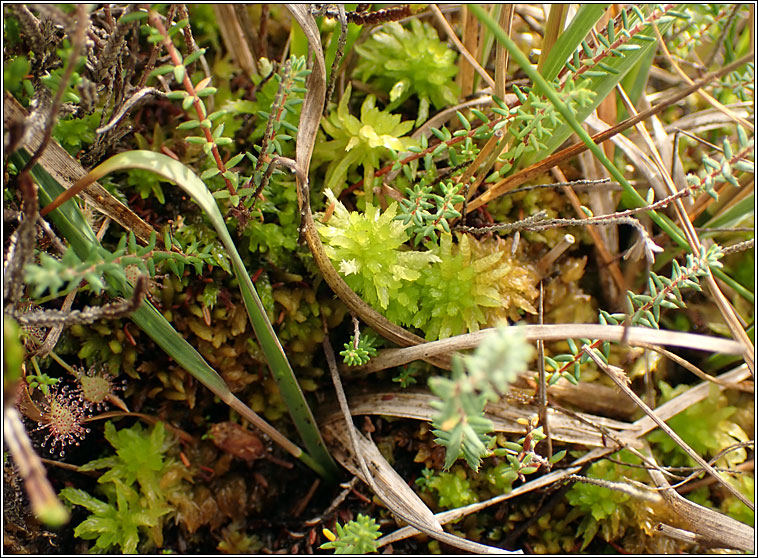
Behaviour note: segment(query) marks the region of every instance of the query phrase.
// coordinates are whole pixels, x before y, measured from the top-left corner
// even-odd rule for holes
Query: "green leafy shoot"
[[[369,362],[370,358],[376,355],[376,350],[375,345],[378,340],[376,334],[370,334],[364,333],[359,336],[356,344],[355,335],[351,336],[349,342],[344,344],[344,350],[340,352],[344,363],[349,366],[360,366]]]
[[[151,537],[151,544],[161,545],[162,517],[172,511],[166,502],[162,481],[171,468],[180,466],[175,460],[166,458],[165,453],[173,442],[167,437],[163,423],[159,422],[148,431],[139,424],[117,431],[112,422],[108,421],[105,426],[105,437],[116,451],[115,455],[94,460],[82,466],[79,470],[86,471],[108,469],[97,479],[109,499],[106,503],[79,489],[66,488],[61,491],[60,496],[73,504],[87,508],[92,514],[75,529],[75,536],[88,540],[96,539],[94,550],[108,551],[117,546],[124,553],[136,553],[141,532]]]
[[[459,457],[463,456],[470,467],[477,471],[483,458],[491,454],[488,446],[492,440],[488,433],[492,430],[492,422],[483,415],[486,402],[496,400],[499,394],[503,394],[519,372],[525,369],[533,353],[533,349],[515,329],[502,326],[494,329],[471,356],[453,359],[452,378],[434,377],[429,380],[430,390],[440,399],[431,403],[438,412],[433,421],[435,441],[446,448],[445,468],[449,469]]]
[[[327,223],[316,225],[324,243],[326,252],[351,288],[361,294],[366,302],[378,310],[386,313],[388,319],[401,323],[409,323],[417,308],[414,299],[418,298],[413,281],[419,279],[422,271],[439,258],[431,252],[409,251],[405,245],[408,239],[407,226],[395,219],[398,207],[395,202],[382,213],[379,208],[367,202],[365,213],[349,212],[331,191],[326,190],[326,197],[334,206],[334,211]]]
[[[442,508],[452,509],[462,507],[477,502],[479,499],[475,490],[472,489],[470,480],[467,478],[466,471],[460,467],[453,471],[436,472],[428,468],[424,468],[421,475],[414,483],[426,492],[436,492],[438,497],[438,505]]]
[[[335,525],[336,535],[331,531],[327,529],[323,530],[324,536],[328,538],[329,542],[325,543],[320,546],[321,549],[333,549],[335,554],[366,554],[379,551],[376,541],[381,535],[378,525],[374,519],[360,513],[355,520],[350,521],[343,526],[338,523]]]
[[[372,199],[374,172],[379,166],[381,159],[397,159],[397,153],[405,151],[417,142],[404,136],[413,128],[413,122],[407,121],[401,122],[401,116],[392,114],[388,111],[383,111],[375,106],[376,100],[373,95],[367,96],[361,107],[360,119],[349,113],[348,105],[352,89],[349,84],[336,110],[322,120],[322,128],[333,139],[317,145],[314,158],[321,161],[330,161],[326,173],[324,188],[329,189],[339,194],[345,186],[349,170],[362,165],[364,186],[368,203]]]
[[[460,92],[453,78],[457,75],[456,52],[439,39],[437,32],[430,24],[413,19],[409,29],[396,22],[385,25],[382,31],[375,33],[365,43],[355,46],[361,58],[356,70],[361,79],[376,84],[391,95],[388,110],[396,108],[412,95],[417,96],[419,102],[417,126],[428,119],[430,104],[439,109],[456,103]]]
[[[119,482],[115,484],[116,503],[104,502],[79,489],[68,487],[61,491],[60,496],[72,504],[84,507],[92,514],[74,529],[74,536],[87,540],[96,540],[92,552],[112,552],[116,549],[125,554],[136,554],[140,540],[140,531],[156,526],[162,516],[168,513],[169,509],[151,509],[145,510],[141,507],[138,493]]]

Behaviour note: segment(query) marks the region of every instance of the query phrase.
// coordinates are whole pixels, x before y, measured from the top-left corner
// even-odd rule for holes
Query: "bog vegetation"
[[[749,5],[152,5],[4,5],[4,439],[5,550],[9,552],[261,552],[412,553],[525,551],[538,553],[697,552],[712,548],[754,551],[754,8]]]

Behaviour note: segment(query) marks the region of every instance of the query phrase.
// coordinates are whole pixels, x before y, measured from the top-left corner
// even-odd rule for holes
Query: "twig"
[[[570,234],[565,234],[561,241],[557,244],[537,262],[536,266],[539,273],[542,277],[546,276],[554,262],[571,246],[577,241],[574,236]],[[542,320],[540,320],[540,324],[543,324]]]
[[[704,372],[699,368],[680,356],[659,346],[645,343],[638,343],[637,345],[646,349],[655,351],[665,356],[671,360],[694,374],[703,380],[712,382],[723,386],[727,388],[738,389],[743,389],[739,385],[726,382]]]
[[[652,240],[642,225],[636,220],[631,218],[631,216],[644,211],[652,211],[666,206],[674,200],[690,195],[690,189],[682,190],[652,204],[642,207],[600,216],[591,217],[584,219],[534,219],[545,212],[541,212],[523,220],[508,224],[501,224],[483,227],[477,227],[457,226],[456,230],[474,233],[499,232],[511,232],[517,230],[537,231],[566,226],[571,226],[621,224],[626,224],[634,227],[640,235],[648,261],[652,261],[654,252],[663,251]]]
[[[722,249],[722,253],[725,255],[742,251],[753,249],[755,246],[755,239],[750,239]]]
[[[477,61],[460,41],[445,17],[440,10],[435,4],[431,4],[430,6],[434,14],[448,36],[453,42],[458,50],[475,69],[489,86],[494,90],[496,86],[495,82],[481,65]]]
[[[29,172],[37,162],[46,148],[51,138],[56,118],[62,104],[63,95],[75,68],[77,59],[84,44],[85,35],[89,24],[89,19],[85,5],[79,4],[76,8],[77,27],[72,40],[72,49],[63,74],[59,84],[45,123],[44,134],[40,144],[35,152],[19,174],[23,174]]]
[[[126,299],[101,306],[87,307],[83,310],[66,311],[60,310],[42,310],[20,314],[16,313],[14,316],[21,325],[44,327],[67,326],[77,324],[89,324],[100,319],[113,319],[129,315],[139,308],[147,293],[147,278],[143,275],[139,275],[131,297]]]
[[[752,132],[754,128],[753,124],[736,114],[730,109],[722,104],[702,89],[698,89],[698,94],[707,102],[716,109],[724,113],[744,127]],[[653,21],[653,28],[656,34],[660,46],[664,54],[669,62],[682,79],[690,85],[694,83],[689,77],[681,68],[671,55],[657,25]]]
[[[754,56],[752,52],[747,55],[717,71],[711,73],[696,81],[691,85],[671,95],[653,107],[623,121],[605,131],[592,136],[593,141],[598,144],[629,128],[639,122],[661,112],[666,108],[680,101],[712,81],[719,78],[752,61]],[[502,195],[508,190],[518,186],[538,176],[563,161],[571,158],[587,150],[587,145],[581,141],[558,152],[535,164],[496,183],[471,203],[470,210],[475,209]],[[388,171],[378,170],[376,175],[387,173],[391,166],[387,166]],[[415,154],[415,158],[423,157],[425,153]],[[430,146],[430,151],[437,147]]]
[[[670,526],[664,523],[658,523],[654,529],[666,536],[693,545],[703,543],[702,536],[699,536],[689,531]]]
[[[256,172],[260,170],[265,161],[268,157],[268,150],[269,144],[274,135],[274,124],[280,119],[288,91],[288,83],[291,77],[291,59],[288,59],[284,64],[281,70],[281,79],[271,110],[261,145],[261,151],[255,169]]]
[[[542,184],[522,187],[510,190],[503,195],[507,196],[538,189],[548,189],[568,187],[574,188],[583,186],[591,188],[603,185],[607,185],[610,186],[614,184],[618,187],[618,183],[612,183],[609,178],[602,178],[604,179],[590,180],[581,180],[561,182]]]
[[[61,256],[65,253],[66,248],[62,241],[58,237],[52,229],[47,221],[45,221],[38,213],[37,218],[37,224],[43,231],[50,241],[54,250]]]
[[[353,345],[356,350],[359,346],[360,338],[360,325],[359,321],[355,315],[351,313],[351,315],[354,331],[354,336]]]
[[[139,103],[143,101],[147,95],[154,95],[158,97],[165,98],[168,96],[159,90],[152,87],[144,87],[137,90],[122,106],[119,111],[107,124],[96,129],[96,134],[104,134],[108,132],[116,126],[120,120]]]
[[[23,293],[23,284],[22,280],[24,269],[32,256],[36,243],[36,228],[35,224],[38,218],[38,202],[37,189],[29,173],[25,172],[20,174],[17,179],[19,191],[22,202],[22,211],[23,217],[18,227],[11,236],[9,245],[5,255],[3,271],[3,294],[4,304],[11,308],[19,302]]]
[[[706,282],[715,302],[734,337],[744,344],[743,358],[754,374],[754,348],[751,340],[742,326],[735,310],[723,294],[715,280],[710,270],[706,277]],[[651,152],[655,164],[672,196],[677,193],[677,189],[670,175],[666,170],[660,155],[642,122],[637,124],[637,128]],[[696,254],[700,251],[701,245],[700,241],[685,208],[680,200],[674,198],[676,211],[686,238],[692,252]],[[626,107],[630,114],[634,115],[636,111],[621,85],[617,84],[617,88]],[[658,30],[654,25],[657,34],[662,44],[662,39]],[[698,90],[701,95],[705,94],[702,90]],[[751,125],[750,130],[754,130]]]
[[[31,354],[35,356],[43,357],[49,354],[54,348],[64,329],[64,324],[59,324],[52,327],[45,337],[41,345]],[[68,313],[71,308],[77,292],[76,290],[69,292],[65,298],[61,307],[61,311]]]
[[[309,526],[317,524],[321,522],[323,518],[329,515],[341,504],[354,488],[360,478],[354,476],[349,482],[340,484],[343,489],[334,499],[324,512],[318,516],[309,520],[305,521],[305,524]]]
[[[684,495],[699,488],[713,484],[714,480],[711,476],[706,478],[693,482],[683,487],[677,491],[679,494]],[[738,474],[745,473],[750,474],[754,472],[755,466],[754,459],[750,459],[735,467],[735,469],[728,471],[734,474]],[[721,469],[717,468],[715,469],[719,470]]]
[[[498,495],[485,501],[436,514],[435,518],[442,524],[454,522],[468,515],[478,512],[491,506],[535,490],[552,485],[581,470],[578,466],[549,473],[526,483],[505,494]],[[411,526],[406,526],[390,534],[378,539],[377,543],[380,547],[419,534],[418,530]]]
[[[144,88],[148,79],[154,68],[155,64],[160,48],[160,44],[154,43],[150,56],[143,72],[142,76],[138,85],[138,89]],[[176,10],[176,4],[170,4],[165,21],[170,22],[172,21]]]
[[[755,536],[754,529],[725,515],[698,505],[686,499],[677,493],[668,483],[663,475],[657,470],[650,470],[649,475],[659,488],[664,488],[660,492],[670,512],[664,520],[668,523],[674,523],[677,528],[682,528],[697,534],[703,540],[698,542],[708,546],[736,548],[753,554],[755,545]]]
[[[347,19],[344,4],[338,4],[338,15],[340,30],[336,52],[330,71],[330,77],[326,93],[324,105],[323,114],[326,115],[328,105],[331,100],[336,82],[337,74],[338,69],[344,55],[344,51],[346,44],[347,28]]]
[[[600,369],[604,371],[619,388],[629,397],[667,434],[692,458],[700,465],[731,493],[747,506],[750,510],[754,510],[754,504],[750,501],[716,472],[711,465],[707,462],[685,442],[638,397],[628,386],[629,380],[623,370],[615,366],[607,364],[592,350],[585,344],[581,349]]]
[[[619,292],[623,293],[627,291],[626,282],[617,262],[607,248],[603,237],[597,229],[592,227],[587,229],[593,241],[596,250],[603,265],[607,266]],[[569,200],[577,216],[582,217],[584,214],[581,203],[574,189],[574,185],[570,184],[561,188],[564,194]],[[567,179],[559,166],[556,166],[551,169],[551,173],[559,180],[565,183]]]
[[[715,456],[709,460],[709,464],[714,464],[725,455],[731,452],[747,447],[754,447],[755,445],[754,441],[750,441],[746,442],[742,442],[728,447],[721,451]],[[683,486],[691,480],[701,474],[702,470],[698,469],[682,480],[670,487],[675,489]],[[731,469],[724,472],[735,473]],[[721,471],[724,469],[716,468],[714,470]],[[708,477],[709,480],[714,480],[710,477]]]
[[[692,405],[706,398],[711,391],[712,385],[708,382],[702,382],[664,404],[657,407],[655,411],[658,417],[663,420],[667,420]],[[656,424],[649,416],[643,416],[628,427],[625,432],[639,439],[655,429]],[[742,364],[736,368],[719,376],[721,380],[728,382],[739,382],[749,377],[750,373],[746,365]],[[575,460],[571,465],[580,465],[597,459],[616,451],[612,448],[598,448]],[[721,385],[718,389],[724,389]]]

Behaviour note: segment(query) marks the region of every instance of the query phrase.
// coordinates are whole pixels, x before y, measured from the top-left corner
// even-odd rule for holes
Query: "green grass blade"
[[[565,63],[572,55],[605,11],[607,4],[585,4],[580,7],[568,26],[560,35],[552,48],[540,54],[541,72],[546,81],[552,81],[558,74]],[[536,93],[541,94],[542,90],[537,90]],[[544,62],[541,61],[544,56]],[[555,8],[554,4],[551,9]]]
[[[624,57],[613,56],[603,61],[617,73],[607,72],[602,76],[589,78],[586,88],[596,93],[593,102],[577,110],[575,120],[582,123],[611,92],[623,77],[627,75],[640,61],[649,56],[649,51],[657,49],[657,42],[640,40],[639,38],[635,38],[629,43],[640,46],[638,50],[626,52]],[[564,123],[557,127],[545,144],[545,148],[522,159],[521,166],[527,166],[535,161],[541,160],[553,153],[571,134],[574,130],[572,124],[564,119]],[[669,19],[661,22],[657,25],[663,35],[674,20]],[[656,36],[651,25],[647,25],[640,34],[650,36]],[[545,89],[535,83],[535,89],[541,94],[545,95]]]
[[[725,209],[722,209],[701,226],[706,228],[752,227],[754,223],[755,217],[755,197],[754,193],[750,193],[749,195],[735,203]],[[706,238],[718,233],[712,233],[706,232],[700,236]]]
[[[203,182],[185,165],[165,155],[145,150],[133,150],[115,155],[91,171],[89,175],[94,181],[114,171],[135,168],[151,171],[177,184],[200,206],[215,229],[231,260],[252,326],[297,429],[301,436],[308,452],[325,470],[336,471],[336,466],[325,446],[310,409],[279,341],[270,323],[250,277],[231,237],[214,198]]]
[[[587,145],[589,149],[622,187],[633,203],[640,207],[647,205],[646,201],[632,186],[581,126],[581,122],[591,111],[586,110],[575,116],[560,98],[555,90],[531,64],[526,57],[495,21],[491,18],[478,5],[470,5],[471,9],[485,26],[492,30],[496,38],[508,49],[511,56],[533,82],[534,86],[540,88],[562,116],[567,124],[559,128],[547,143],[553,147],[541,153],[540,157],[544,158],[566,139],[572,130]],[[690,246],[678,226],[665,216],[651,210],[647,215],[680,246],[690,252]],[[598,78],[602,83],[602,90],[594,89],[599,92],[595,102],[590,108],[594,109],[616,84],[624,73],[620,73]],[[724,281],[752,303],[754,296],[721,270],[716,268],[711,270],[714,276]],[[630,68],[640,59],[645,52],[644,44],[643,48],[630,54],[637,55]],[[665,21],[658,24],[662,34],[669,27],[672,21]],[[616,59],[617,63],[623,64],[631,55],[627,55],[624,59]],[[557,134],[562,134],[562,139],[558,139]]]
[[[470,9],[475,13],[482,23],[491,29],[497,38],[508,50],[513,59],[532,81],[535,87],[539,87],[561,115],[567,124],[588,147],[592,154],[597,158],[631,198],[639,208],[647,205],[645,199],[633,188],[622,174],[595,143],[581,125],[579,118],[585,118],[578,115],[574,115],[561,99],[555,90],[533,66],[517,46],[498,25],[495,21],[491,19],[479,5],[471,5]],[[689,250],[689,246],[680,230],[669,220],[664,218],[654,211],[649,211],[649,215],[669,236],[682,246]],[[620,78],[615,74],[612,78]],[[597,98],[602,98],[599,93]],[[568,131],[564,138],[568,137]]]
[[[229,405],[295,457],[301,460],[320,475],[328,478],[333,476],[331,470],[324,467],[290,441],[233,395],[223,379],[187,341],[171,325],[149,301],[144,301],[140,308],[130,316],[133,322],[158,344],[166,353],[223,401]],[[74,201],[70,200],[49,214],[49,218],[53,221],[58,230],[82,259],[86,259],[93,249],[102,250],[93,231]],[[49,204],[65,189],[38,164],[31,171],[39,187],[39,198],[42,206]],[[117,277],[108,277],[108,282],[121,295],[127,297],[131,295],[133,290],[131,285]],[[10,160],[20,168],[24,166],[31,156],[22,149],[11,155]]]

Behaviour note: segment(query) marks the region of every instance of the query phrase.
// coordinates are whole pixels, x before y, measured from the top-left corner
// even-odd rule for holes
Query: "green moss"
[[[388,159],[396,153],[404,151],[416,143],[413,139],[404,137],[414,125],[411,121],[401,122],[401,116],[392,114],[388,111],[382,111],[375,106],[375,96],[369,95],[361,105],[360,119],[349,113],[348,104],[351,94],[351,88],[349,84],[336,110],[322,120],[323,130],[334,139],[317,143],[314,152],[314,166],[328,161],[324,186],[324,190],[329,189],[339,194],[344,187],[350,170],[359,166],[363,167],[364,188],[367,195],[367,201],[371,201],[371,191],[373,187],[374,170],[379,167],[380,159]]]
[[[438,260],[423,271],[418,283],[421,295],[419,309],[412,321],[413,325],[424,330],[429,341],[478,330],[483,324],[494,325],[501,320],[518,318],[518,307],[534,313],[531,302],[537,295],[534,285],[537,274],[509,256],[504,245],[480,242],[467,234],[458,235],[458,243],[454,245],[451,234],[442,234],[439,245],[430,251]]]
[[[325,529],[324,534],[331,540],[319,547],[323,549],[334,549],[334,554],[365,554],[375,552],[379,549],[375,541],[382,535],[378,525],[374,519],[359,513],[356,519],[349,522],[344,525],[336,524],[336,535],[330,531]]]
[[[405,225],[394,219],[398,208],[394,203],[383,213],[371,204],[367,204],[365,213],[349,212],[336,198],[332,192],[327,190],[327,198],[335,205],[334,213],[326,224],[318,225],[318,230],[324,241],[327,254],[341,273],[350,287],[363,295],[365,301],[397,323],[408,324],[418,309],[419,288],[414,283],[438,256],[430,252],[419,252],[408,250],[404,245],[408,238]]]
[[[612,489],[587,483],[577,482],[569,490],[566,495],[566,500],[573,508],[566,518],[571,521],[581,518],[576,535],[582,537],[582,550],[588,546],[599,532],[606,541],[614,541],[625,535],[629,528],[638,529],[644,525],[644,511],[639,503],[629,495]],[[587,473],[587,477],[617,482],[625,482],[626,477],[637,480],[644,480],[645,474],[643,470],[625,467],[609,461],[601,461],[592,465]],[[621,453],[625,462],[640,464],[640,460],[626,451]]]
[[[110,421],[105,424],[105,437],[115,450],[115,455],[91,461],[79,469],[83,471],[107,469],[97,480],[107,501],[95,497],[82,490],[67,487],[61,491],[60,496],[72,504],[85,507],[91,512],[90,516],[76,527],[74,533],[76,537],[96,541],[91,551],[106,552],[118,549],[124,553],[134,553],[161,546],[163,542],[162,530],[167,515],[174,510],[167,499],[167,490],[182,480],[175,470],[183,468],[181,464],[165,455],[173,442],[166,434],[163,423],[159,422],[150,429],[145,429],[138,423],[132,427],[119,430]]]
[[[455,62],[457,53],[440,40],[435,29],[429,24],[412,19],[409,29],[396,22],[385,25],[382,31],[375,33],[364,43],[355,47],[361,58],[356,70],[361,79],[377,85],[390,95],[390,109],[398,106],[413,94],[419,99],[419,106],[417,124],[424,122],[428,117],[430,102],[437,109],[456,103],[459,95],[459,89],[454,80],[458,67]]]
[[[735,444],[748,441],[749,437],[739,425],[729,419],[737,409],[726,404],[726,397],[718,390],[717,386],[712,385],[708,397],[669,419],[667,423],[694,451],[701,455],[710,457]],[[695,466],[695,462],[663,431],[657,430],[648,435],[648,440],[660,451],[665,454],[667,463],[674,466]],[[747,454],[745,449],[741,448],[727,454],[716,463],[717,466],[734,467],[745,461]],[[687,389],[686,385],[674,389],[664,382],[659,382],[663,402],[670,400],[678,393]]]
[[[462,467],[455,467],[450,472],[436,472],[425,468],[422,472],[422,476],[416,480],[416,485],[426,492],[437,492],[437,504],[439,508],[450,509],[461,507],[479,501],[476,491],[472,489],[471,482],[467,477],[467,471]]]

